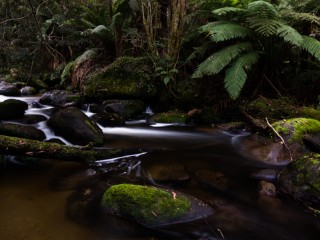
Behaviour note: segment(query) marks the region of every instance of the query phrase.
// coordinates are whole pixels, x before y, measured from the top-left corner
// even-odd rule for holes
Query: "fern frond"
[[[301,45],[301,48],[305,50],[315,57],[319,62],[320,60],[320,41],[312,37],[307,36],[303,36],[303,41]]]
[[[247,20],[249,27],[255,31],[256,32],[264,36],[269,36],[274,35],[277,33],[277,29],[281,26],[281,23],[279,21],[272,19],[256,17],[248,17]]]
[[[246,72],[251,69],[252,65],[253,65],[257,62],[259,58],[259,54],[256,52],[252,51],[250,52],[245,54],[238,57],[232,66],[227,69],[226,72],[224,82],[225,89],[226,89],[232,99],[236,99],[239,96],[242,89],[247,79],[247,74]]]
[[[213,28],[217,26],[222,25],[227,23],[231,23],[228,21],[214,21],[200,27],[199,28],[199,32],[202,33],[206,33],[208,32]]]
[[[248,4],[247,12],[247,16],[250,17],[258,17],[262,19],[277,19],[279,16],[279,14],[277,10],[273,4],[263,1],[255,1]]]
[[[248,28],[233,22],[228,22],[221,24],[214,27],[209,30],[209,36],[211,40],[215,42],[219,42],[237,38],[241,38],[243,39],[249,35],[251,34],[251,30]]]
[[[138,0],[129,0],[129,5],[133,12],[135,12],[139,11],[140,8]]]
[[[200,64],[194,73],[192,77],[195,78],[200,78],[204,76],[205,75],[213,75],[218,73],[240,54],[246,51],[247,51],[251,50],[252,46],[252,44],[248,42],[244,42],[246,43],[238,43],[224,48],[208,57],[205,61]]]
[[[284,10],[279,13],[284,17],[282,18],[284,18],[290,21],[299,23],[300,22],[306,22],[315,24],[319,26],[320,26],[320,17],[313,14],[309,13],[296,12],[288,10]]]
[[[246,10],[241,8],[233,7],[224,7],[222,8],[216,9],[212,11],[213,14],[217,16],[223,16],[231,14],[239,14],[241,15],[246,12]]]
[[[283,25],[277,29],[277,35],[283,38],[284,41],[292,44],[297,46],[301,46],[303,39],[301,35],[300,35],[298,31],[291,27],[287,25]]]

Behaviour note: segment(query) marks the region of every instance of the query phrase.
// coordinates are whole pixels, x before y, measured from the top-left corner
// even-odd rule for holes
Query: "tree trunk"
[[[81,147],[77,147],[61,145],[56,143],[43,142],[34,140],[12,137],[0,135],[0,154],[16,155],[37,157],[41,158],[54,159],[79,162],[87,164],[93,164],[95,160],[101,160],[109,158],[113,158],[129,154],[138,153],[142,152],[139,150],[135,150],[130,149],[124,150],[98,149]]]

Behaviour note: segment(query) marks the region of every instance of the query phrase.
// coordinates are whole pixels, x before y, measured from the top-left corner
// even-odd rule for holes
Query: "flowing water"
[[[84,166],[79,163],[63,162],[52,160],[43,160],[38,164],[25,166],[8,155],[0,173],[0,240],[101,240],[190,239],[204,240],[221,239],[270,239],[307,240],[320,238],[320,221],[309,214],[299,204],[284,196],[270,197],[259,195],[259,181],[250,176],[255,169],[276,168],[278,166],[268,166],[252,158],[247,158],[240,152],[241,140],[250,133],[242,132],[229,133],[208,128],[198,128],[190,126],[158,125],[150,126],[144,121],[132,121],[127,123],[126,127],[102,128],[105,136],[105,148],[141,149],[138,154],[129,154],[122,157],[100,160],[90,167]],[[213,215],[195,222],[172,226],[160,231],[136,227],[127,231],[117,230],[112,223],[101,219],[95,212],[81,211],[81,189],[93,189],[99,185],[107,186],[125,182],[168,187],[194,196],[209,204],[216,211]],[[36,97],[20,98],[30,105],[26,114],[39,114],[49,117],[52,111],[52,107],[38,105]],[[44,122],[34,125],[44,131],[47,139],[57,138]],[[99,171],[98,179],[92,181],[90,175]],[[84,172],[90,173],[83,180],[77,176]],[[76,209],[75,213],[70,218],[70,209]],[[7,98],[0,96],[0,102]],[[165,172],[165,178],[158,172]],[[93,115],[87,110],[86,114]],[[61,138],[66,144],[70,143]],[[72,184],[75,178],[76,185]]]

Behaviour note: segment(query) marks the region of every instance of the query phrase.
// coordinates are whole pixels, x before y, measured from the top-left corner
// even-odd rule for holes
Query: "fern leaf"
[[[236,23],[228,22],[216,26],[210,29],[209,34],[211,40],[215,42],[219,42],[237,38],[244,38],[251,34],[251,30],[248,28],[240,25]]]
[[[320,25],[320,17],[310,13],[295,12],[291,10],[284,10],[280,12],[283,17],[284,18],[292,22],[296,22],[297,23],[302,22],[306,22],[318,25],[319,27]]]
[[[214,21],[200,27],[199,28],[199,32],[202,33],[206,33],[208,32],[213,28],[217,26],[222,25],[227,23],[231,23],[228,21]]]
[[[288,42],[294,45],[300,46],[302,44],[303,40],[302,36],[300,35],[298,31],[291,27],[287,25],[283,25],[277,29],[277,35],[281,37],[282,37],[285,42]]]
[[[319,62],[320,60],[320,41],[312,37],[307,36],[303,36],[303,41],[301,45],[301,48],[305,50],[315,57]]]
[[[253,65],[257,62],[259,58],[259,54],[256,52],[251,51],[251,52],[245,54],[238,57],[234,64],[229,68],[226,71],[224,82],[225,89],[226,89],[232,99],[236,99],[239,96],[242,89],[247,79],[247,74],[246,72],[251,69],[252,65]]]
[[[136,12],[140,10],[138,9],[140,9],[138,0],[129,0],[129,5],[133,12]]]
[[[246,18],[250,28],[254,30],[256,32],[264,36],[269,36],[277,34],[277,31],[281,24],[279,21],[271,19],[256,17],[255,17]]]
[[[212,11],[214,15],[220,16],[224,16],[230,14],[242,14],[246,12],[247,11],[241,8],[233,7],[224,7],[222,8],[216,9]]]
[[[250,42],[247,42],[243,43],[238,43],[227,47],[215,53],[208,57],[205,61],[200,64],[194,73],[192,77],[195,78],[200,78],[204,76],[205,75],[213,75],[218,73],[240,54],[245,51],[251,50],[252,46]]]
[[[255,1],[248,4],[247,12],[247,16],[250,17],[258,17],[264,19],[277,19],[279,16],[279,14],[275,6],[270,3],[263,1]]]

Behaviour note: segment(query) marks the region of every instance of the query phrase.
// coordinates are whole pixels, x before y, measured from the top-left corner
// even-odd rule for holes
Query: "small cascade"
[[[151,107],[149,106],[147,106],[145,112],[143,112],[151,116],[152,115],[154,115],[154,113]]]

